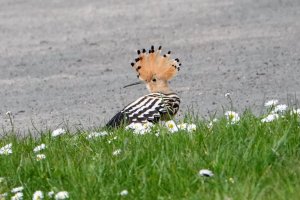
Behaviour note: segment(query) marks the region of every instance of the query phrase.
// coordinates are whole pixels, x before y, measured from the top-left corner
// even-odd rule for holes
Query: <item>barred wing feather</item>
[[[177,113],[179,108],[180,100],[176,93],[172,93],[168,94],[156,93],[152,93],[147,95],[146,95],[139,98],[135,101],[128,105],[114,117],[110,120],[106,126],[111,127],[115,127],[119,126],[123,123],[128,124],[128,123],[137,122],[143,123],[150,122],[155,123],[162,119],[169,118]]]

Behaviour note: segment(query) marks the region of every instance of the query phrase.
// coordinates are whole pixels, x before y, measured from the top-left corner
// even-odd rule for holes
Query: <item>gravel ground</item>
[[[300,0],[294,0],[225,0],[197,0],[134,1],[64,0],[45,1],[41,0],[1,0],[0,5],[0,123],[3,129],[0,133],[10,129],[9,121],[5,113],[10,110],[13,114],[15,129],[21,132],[38,129],[56,128],[66,124],[72,127],[87,128],[102,126],[116,112],[139,96],[148,93],[143,85],[122,89],[123,86],[137,80],[135,72],[131,69],[130,62],[136,57],[135,49],[149,48],[152,44],[156,46],[162,45],[165,51],[170,50],[181,60],[183,65],[179,74],[171,83],[172,88],[182,97],[182,103],[179,118],[188,110],[192,108],[194,112],[206,118],[222,113],[223,107],[229,108],[229,101],[223,95],[229,91],[235,109],[240,112],[249,107],[258,115],[262,110],[262,105],[266,99],[275,98],[284,103],[295,104],[300,92]]]

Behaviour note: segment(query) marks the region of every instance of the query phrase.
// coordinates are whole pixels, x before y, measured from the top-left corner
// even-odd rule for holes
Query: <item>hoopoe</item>
[[[152,45],[151,48],[147,54],[145,49],[141,50],[137,50],[138,57],[131,65],[136,71],[138,74],[137,76],[141,81],[125,86],[126,87],[142,83],[145,83],[147,88],[150,92],[150,94],[144,95],[128,105],[114,116],[106,125],[106,127],[118,127],[121,125],[127,125],[131,123],[143,123],[150,122],[155,123],[161,120],[165,120],[169,119],[176,114],[179,108],[180,99],[176,93],[172,92],[169,86],[168,81],[174,77],[180,69],[181,65],[178,58],[174,59],[170,58],[171,51],[162,56],[161,53],[161,45],[156,51]]]

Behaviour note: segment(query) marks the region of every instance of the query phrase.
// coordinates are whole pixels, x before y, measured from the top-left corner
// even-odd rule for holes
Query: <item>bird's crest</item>
[[[170,50],[167,54],[161,55],[161,46],[156,50],[154,50],[154,46],[151,46],[151,49],[147,52],[145,49],[141,50],[137,50],[138,56],[138,58],[136,58],[134,63],[131,63],[132,67],[134,67],[138,74],[138,78],[144,81],[150,81],[154,75],[155,76],[162,80],[170,80],[178,73],[176,72],[180,70],[181,63],[180,63],[178,58],[174,59],[170,58],[171,51]]]

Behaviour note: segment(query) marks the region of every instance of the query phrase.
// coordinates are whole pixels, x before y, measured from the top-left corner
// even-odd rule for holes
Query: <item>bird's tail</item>
[[[120,112],[118,112],[106,125],[105,127],[108,128],[116,128],[121,126],[126,123],[126,115],[124,113]]]

